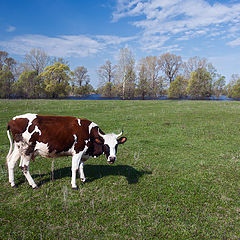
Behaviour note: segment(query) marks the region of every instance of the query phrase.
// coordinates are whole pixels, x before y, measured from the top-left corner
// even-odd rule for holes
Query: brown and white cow
[[[33,189],[37,187],[29,172],[29,164],[31,159],[33,160],[38,155],[48,158],[53,158],[63,156],[72,156],[72,177],[71,184],[73,189],[77,189],[76,180],[76,173],[78,169],[82,183],[86,181],[83,169],[84,163],[89,157],[97,157],[104,153],[107,159],[108,163],[115,163],[118,144],[125,143],[127,139],[125,136],[118,139],[122,134],[122,132],[117,135],[113,133],[109,134],[104,134],[96,124],[86,119],[80,119],[75,117],[65,116],[47,116],[28,113],[23,115],[17,116],[10,120],[7,127],[7,133],[10,143],[10,148],[7,157],[7,161],[9,177],[9,181],[12,187],[15,187],[14,176],[14,167],[18,159],[20,158],[20,167],[29,183]],[[13,143],[10,134],[11,131],[13,138]]]

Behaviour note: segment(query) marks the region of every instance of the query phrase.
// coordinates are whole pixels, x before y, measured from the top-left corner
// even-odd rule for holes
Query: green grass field
[[[240,102],[177,101],[107,101],[33,100],[0,100],[0,239],[185,239],[240,239]],[[69,115],[89,119],[97,123],[103,131],[117,133],[123,128],[128,140],[124,145],[119,146],[117,162],[113,165],[108,165],[104,156],[87,161],[84,169],[88,182],[82,186],[78,177],[77,182],[80,186],[78,191],[72,191],[71,186],[71,158],[45,159],[39,157],[30,164],[30,171],[35,181],[41,187],[36,190],[31,189],[19,168],[15,168],[15,181],[18,185],[18,189],[10,188],[5,160],[9,147],[9,142],[6,135],[6,124],[13,116],[27,112],[56,115]],[[54,180],[52,180],[52,168],[54,162]]]

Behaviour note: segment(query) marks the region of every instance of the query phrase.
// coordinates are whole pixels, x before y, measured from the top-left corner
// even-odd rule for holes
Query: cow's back
[[[9,127],[13,135],[13,137],[16,142],[23,141],[29,145],[29,152],[37,152],[41,155],[46,156],[65,155],[71,155],[73,151],[77,152],[83,150],[85,146],[85,140],[89,139],[89,126],[92,122],[88,120],[84,119],[79,119],[74,117],[66,116],[52,116],[44,115],[28,114],[24,114],[26,115],[17,116],[12,119],[9,123]]]

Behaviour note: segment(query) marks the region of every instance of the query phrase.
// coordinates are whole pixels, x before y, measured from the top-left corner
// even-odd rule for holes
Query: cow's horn
[[[117,137],[117,138],[121,136],[123,134],[123,130],[119,133],[121,134],[116,135]]]

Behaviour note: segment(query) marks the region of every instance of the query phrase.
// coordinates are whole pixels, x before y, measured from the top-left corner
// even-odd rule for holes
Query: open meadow
[[[0,239],[185,239],[240,239],[240,102],[192,101],[99,101],[55,100],[0,100]],[[84,169],[87,180],[86,184],[81,184],[78,176],[77,183],[80,189],[76,191],[71,189],[71,158],[44,159],[40,157],[30,164],[30,172],[39,188],[34,190],[30,187],[18,166],[15,169],[15,181],[19,188],[11,188],[9,183],[5,159],[9,149],[9,143],[6,133],[7,122],[14,116],[28,112],[51,115],[67,115],[85,118],[95,122],[106,133],[112,132],[119,133],[123,126],[124,134],[129,140],[123,145],[119,146],[117,160],[114,165],[108,165],[104,156],[94,159],[89,159],[86,163]]]

